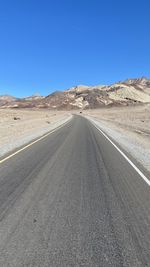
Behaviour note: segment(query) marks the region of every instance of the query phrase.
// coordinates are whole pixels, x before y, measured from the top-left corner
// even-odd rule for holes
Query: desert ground
[[[85,110],[80,114],[81,110],[72,111],[72,114],[77,114],[81,115],[86,116],[93,119],[97,123],[98,123],[102,130],[106,133],[122,147],[140,163],[141,163],[144,168],[150,171],[150,124],[150,104],[144,105],[135,106],[117,107],[105,108],[89,110]],[[71,117],[71,111],[54,111],[46,109],[0,109],[0,156],[2,156],[18,147],[19,147],[44,134],[64,122]]]
[[[150,104],[146,105],[135,106],[121,107],[115,107],[99,109],[92,110],[84,112],[85,114],[89,114],[94,117],[103,121],[108,122],[121,128],[124,129],[131,131],[140,135],[144,139],[150,136]]]
[[[146,104],[144,105],[133,106],[121,107],[115,107],[91,110],[84,111],[83,115],[84,114],[92,118],[97,121],[103,130],[113,139],[117,142],[145,167],[147,169],[150,171],[150,104]]]
[[[53,127],[57,127],[60,123],[64,121],[70,116],[69,112],[59,111],[55,112],[55,111],[46,110],[20,109],[0,109],[0,156],[2,156],[8,152],[28,142],[37,137],[42,135],[53,128]]]

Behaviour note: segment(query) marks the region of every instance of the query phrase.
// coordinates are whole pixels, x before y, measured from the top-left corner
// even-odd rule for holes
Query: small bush
[[[20,120],[20,118],[19,117],[15,117],[12,119],[16,120]]]

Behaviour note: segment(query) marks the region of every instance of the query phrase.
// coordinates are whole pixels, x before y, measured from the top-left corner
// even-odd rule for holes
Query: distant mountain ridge
[[[8,102],[12,102],[17,100],[17,98],[13,96],[9,95],[1,95],[0,98],[0,106],[2,106],[8,103]]]
[[[143,78],[129,79],[110,85],[98,85],[94,86],[80,85],[75,86],[64,91],[57,91],[52,93],[45,97],[41,96],[38,94],[24,98],[20,99],[10,96],[0,96],[0,107],[3,108],[45,108],[62,110],[81,109],[96,108],[108,106],[129,105],[133,104],[146,103],[150,103],[150,79],[145,77],[141,77]]]

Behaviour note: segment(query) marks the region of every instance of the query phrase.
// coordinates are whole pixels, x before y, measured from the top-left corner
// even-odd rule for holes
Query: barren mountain
[[[141,77],[143,78],[133,79],[129,79],[125,81],[124,80],[124,84],[132,86],[136,88],[137,89],[141,90],[150,95],[150,80],[145,77]]]
[[[23,98],[23,100],[30,101],[39,100],[44,98],[44,97],[37,93],[33,95],[28,97]]]
[[[107,106],[115,106],[136,104],[143,103],[150,103],[150,80],[144,77],[137,79],[130,79],[120,82],[114,84],[109,86],[107,85],[101,85],[93,86],[79,85],[71,88],[64,91],[57,91],[45,97],[43,97],[36,95],[30,97],[19,99],[14,98],[7,96],[7,101],[0,101],[1,107],[6,108],[4,107],[19,108],[44,108],[57,109],[59,110],[64,109],[68,110],[73,109],[80,109],[97,108]],[[4,99],[1,96],[0,99]]]
[[[1,95],[0,98],[0,106],[7,104],[7,103],[16,101],[18,99],[16,97],[9,95]]]

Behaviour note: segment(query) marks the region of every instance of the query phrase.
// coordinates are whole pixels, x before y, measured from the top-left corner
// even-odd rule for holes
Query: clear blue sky
[[[36,92],[46,95],[55,90],[62,90],[78,84],[108,84],[131,77],[146,76],[150,77],[150,1],[126,0],[17,0],[0,0],[0,94],[11,94],[17,96],[25,96],[30,95]]]

